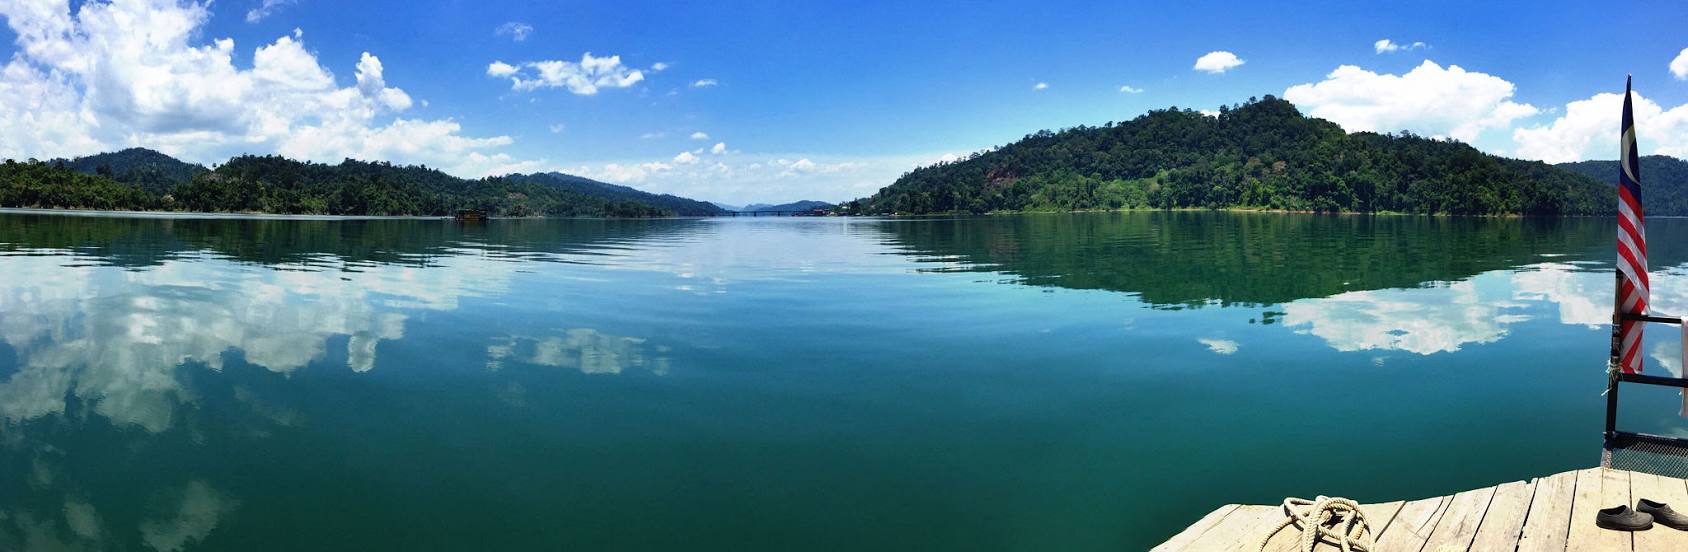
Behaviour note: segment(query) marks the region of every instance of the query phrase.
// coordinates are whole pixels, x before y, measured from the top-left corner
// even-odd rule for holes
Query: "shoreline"
[[[1605,218],[1616,217],[1615,213],[1603,215],[1587,214],[1568,214],[1544,215],[1513,213],[1500,214],[1414,213],[1391,211],[1364,212],[1350,211],[1321,212],[1317,211],[1236,207],[1230,207],[1214,209],[1197,207],[1161,208],[1134,208],[1113,209],[1039,210],[1007,211],[994,211],[983,213],[958,212],[911,214],[898,213],[873,215],[844,215],[851,216],[906,218],[949,216],[1058,215],[1086,213],[1182,212],[1220,212],[1246,214],[1263,214],[1329,216],[1378,216],[1401,217],[1469,218],[1519,219],[1528,218]],[[1648,215],[1648,218],[1681,218],[1685,215]]]
[[[997,211],[982,213],[956,212],[912,214],[897,213],[889,214],[839,215],[782,218],[873,218],[904,219],[938,217],[1036,216],[1051,215],[1162,212],[1217,212],[1245,214],[1328,216],[1363,216],[1508,219],[1543,218],[1610,218],[1616,215],[1562,214],[1557,215],[1505,214],[1466,214],[1444,213],[1428,214],[1391,211],[1365,212],[1348,211],[1326,212],[1298,210],[1233,207],[1214,209],[1195,207],[1174,208],[1132,208],[1110,209]],[[327,221],[366,220],[455,220],[450,215],[354,215],[298,214],[253,212],[151,211],[17,207],[0,207],[0,214],[33,214],[96,217],[104,216],[115,217],[166,219],[318,220]],[[685,220],[723,218],[736,218],[728,215],[702,215],[662,217],[565,217],[543,216],[517,217],[489,217],[485,220]],[[1651,215],[1647,218],[1688,218],[1684,215]]]
[[[18,207],[0,207],[0,214],[29,214],[95,217],[115,217],[169,219],[311,220],[334,221],[359,220],[455,220],[450,215],[356,215],[292,214],[256,212],[147,211]],[[710,218],[714,217],[683,216],[667,217],[559,217],[539,216],[535,217],[486,217],[490,220],[664,220]]]

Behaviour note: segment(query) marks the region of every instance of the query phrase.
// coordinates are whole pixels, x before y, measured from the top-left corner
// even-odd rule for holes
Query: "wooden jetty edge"
[[[1594,522],[1597,509],[1633,503],[1640,497],[1671,504],[1681,511],[1688,510],[1688,480],[1614,469],[1591,468],[1430,498],[1361,505],[1361,509],[1376,536],[1377,552],[1503,551],[1507,552],[1572,551],[1688,551],[1688,533],[1657,525],[1650,530],[1628,533],[1599,529]],[[1152,550],[1156,552],[1190,551],[1253,552],[1260,538],[1285,519],[1281,506],[1229,505],[1220,507]],[[1277,534],[1265,547],[1271,552],[1291,552],[1299,546],[1300,531],[1292,527]],[[1334,546],[1322,542],[1318,550],[1339,550]]]

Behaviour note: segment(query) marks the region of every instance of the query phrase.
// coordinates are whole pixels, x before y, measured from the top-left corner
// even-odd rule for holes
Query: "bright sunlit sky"
[[[1122,3],[844,2],[650,3],[614,2],[223,0],[207,4],[169,0],[0,0],[7,30],[0,30],[0,157],[52,158],[142,145],[207,165],[241,153],[272,153],[330,163],[348,157],[434,166],[462,176],[557,170],[650,190],[731,203],[850,199],[867,195],[915,166],[1005,143],[1037,130],[1125,120],[1168,105],[1204,110],[1273,93],[1353,131],[1410,131],[1467,141],[1490,153],[1551,161],[1615,158],[1619,98],[1625,73],[1634,73],[1642,151],[1688,157],[1688,4],[1653,0],[1624,6],[1585,2],[1490,5],[1480,2],[1298,3],[1234,2]]]

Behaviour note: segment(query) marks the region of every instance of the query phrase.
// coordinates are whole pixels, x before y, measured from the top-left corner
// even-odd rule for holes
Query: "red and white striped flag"
[[[1616,306],[1618,314],[1646,314],[1648,309],[1649,288],[1646,241],[1639,175],[1639,164],[1629,85],[1627,80],[1623,106],[1619,184],[1617,251],[1618,255],[1617,266],[1619,273]],[[1641,321],[1620,318],[1618,357],[1622,371],[1626,373],[1638,373],[1642,371],[1643,358],[1640,354],[1643,326]]]

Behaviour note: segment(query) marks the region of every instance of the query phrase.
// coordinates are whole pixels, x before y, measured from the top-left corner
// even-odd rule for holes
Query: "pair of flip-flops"
[[[1599,510],[1597,517],[1597,525],[1605,529],[1621,531],[1638,531],[1650,529],[1655,523],[1674,529],[1688,531],[1688,516],[1674,511],[1667,504],[1644,499],[1638,499],[1635,509],[1625,505]]]

